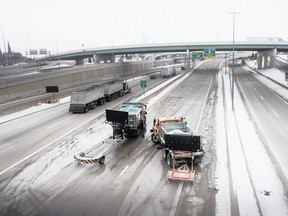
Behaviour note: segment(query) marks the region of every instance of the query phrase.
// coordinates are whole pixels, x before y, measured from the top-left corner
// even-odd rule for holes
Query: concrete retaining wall
[[[132,76],[140,74],[144,71],[151,69],[153,67],[153,63],[149,61],[145,62],[125,63],[118,63],[102,65],[98,65],[86,67],[72,68],[63,70],[59,70],[47,72],[42,72],[38,74],[27,76],[24,78],[17,78],[10,80],[1,80],[0,87],[0,103],[3,103],[15,100],[47,93],[46,92],[46,86],[58,86],[60,91],[66,89],[76,87],[83,85],[101,83],[106,80],[110,80],[115,78]]]

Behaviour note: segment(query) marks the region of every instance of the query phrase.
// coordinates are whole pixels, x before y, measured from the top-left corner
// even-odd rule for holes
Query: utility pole
[[[235,78],[234,69],[235,65],[234,62],[234,58],[235,42],[235,14],[240,14],[240,12],[230,12],[227,14],[232,14],[233,16],[233,37],[232,54],[232,81],[231,90],[232,106],[232,110],[234,113],[234,88]]]
[[[112,45],[112,48],[111,52],[112,50],[111,56],[112,54],[112,69],[113,73],[112,71],[114,77],[114,81],[116,76],[115,74],[115,70],[114,65],[115,67],[114,62],[115,64],[115,60],[114,57],[115,59],[114,54],[114,46],[113,41],[110,41]]]

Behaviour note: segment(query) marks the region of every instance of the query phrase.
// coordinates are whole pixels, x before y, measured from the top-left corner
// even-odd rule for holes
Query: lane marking
[[[127,168],[128,170],[129,165],[128,165],[120,172],[119,176],[121,176],[126,170]]]
[[[61,123],[65,121],[63,120],[62,120],[46,128],[48,129],[52,128]]]
[[[169,216],[173,216],[175,215],[178,203],[178,202],[180,198],[181,193],[183,188],[183,183],[184,185],[183,181],[181,181],[178,187],[175,197],[172,207],[172,211],[171,209]]]
[[[35,121],[28,123],[24,125],[21,125],[15,129],[20,129],[25,127],[29,125],[39,121],[40,120],[35,120]]]
[[[261,98],[264,102],[264,99],[262,95],[260,95]]]
[[[274,115],[278,118],[279,118],[279,115],[273,110]]]

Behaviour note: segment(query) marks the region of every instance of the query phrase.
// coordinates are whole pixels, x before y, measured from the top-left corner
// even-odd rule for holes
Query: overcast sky
[[[287,25],[288,19],[288,4],[287,0],[210,0],[142,0],[58,0],[0,0],[0,28],[1,32],[0,49],[4,51],[3,34],[6,42],[9,40],[12,50],[24,53],[30,48],[35,49],[45,48],[56,54],[57,44],[60,52],[82,49],[82,43],[86,49],[97,47],[150,43],[189,42],[222,41],[232,41],[233,18],[228,12],[237,11],[235,26],[235,40],[242,41],[250,37],[278,37],[288,40],[288,29]]]

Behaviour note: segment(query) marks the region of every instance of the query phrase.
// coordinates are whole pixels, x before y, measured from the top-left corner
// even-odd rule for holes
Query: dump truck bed
[[[104,91],[104,95],[107,96],[120,91],[123,90],[123,82],[116,82],[114,83],[105,85]]]
[[[196,152],[200,151],[201,147],[201,143],[200,136],[197,132],[193,130],[183,122],[166,122],[168,123],[163,123],[160,134],[161,133],[163,133],[164,137],[164,139],[165,147],[170,149],[171,150],[185,151]]]
[[[92,87],[87,89],[86,89],[82,91],[73,92],[71,96],[70,104],[85,104],[98,99],[104,97],[104,91],[103,87]]]

